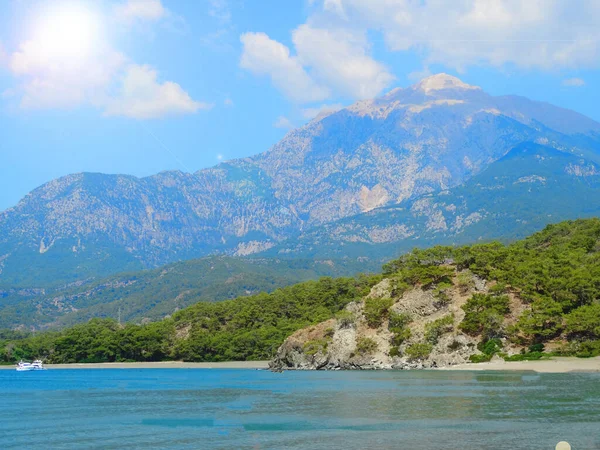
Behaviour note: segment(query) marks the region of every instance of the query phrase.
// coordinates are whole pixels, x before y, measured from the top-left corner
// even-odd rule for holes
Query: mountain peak
[[[448,89],[476,90],[482,89],[477,86],[473,86],[465,83],[458,78],[444,73],[439,73],[425,78],[412,87],[415,89],[421,90],[427,94],[430,92]]]

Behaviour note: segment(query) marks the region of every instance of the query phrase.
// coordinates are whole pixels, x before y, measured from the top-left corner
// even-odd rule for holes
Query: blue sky
[[[10,207],[32,189],[56,177],[82,171],[131,174],[144,177],[164,170],[196,171],[224,160],[252,155],[268,149],[292,127],[304,124],[321,109],[336,108],[414,83],[426,75],[446,71],[495,95],[516,94],[573,109],[600,121],[600,27],[600,3],[596,0],[457,0],[453,2],[430,0],[415,2],[400,0],[168,0],[38,1],[0,0],[0,210]]]

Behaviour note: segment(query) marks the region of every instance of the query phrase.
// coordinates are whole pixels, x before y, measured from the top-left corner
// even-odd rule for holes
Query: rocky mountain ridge
[[[317,257],[384,257],[390,259],[417,246],[421,247],[438,244],[465,244],[482,240],[500,239],[506,241],[522,238],[542,228],[548,223],[574,218],[600,216],[600,166],[596,163],[578,156],[537,144],[527,143],[518,146],[461,185],[453,188],[425,195],[396,204],[382,207],[328,224],[310,229],[291,240],[285,241],[263,254],[268,255],[299,255]]]
[[[524,142],[534,142],[594,162],[600,161],[600,124],[577,113],[519,97],[494,97],[449,75],[438,74],[406,89],[397,89],[380,98],[362,102],[314,120],[287,135],[269,151],[253,157],[231,161],[195,173],[167,172],[143,179],[123,175],[73,174],[53,181],[31,192],[16,206],[0,214],[0,285],[30,287],[33,280],[63,283],[130,270],[159,266],[169,262],[215,254],[242,256],[263,252],[303,235],[314,228],[460,186]],[[404,222],[387,223],[399,240],[404,239]],[[424,209],[422,214],[433,224],[440,214]]]

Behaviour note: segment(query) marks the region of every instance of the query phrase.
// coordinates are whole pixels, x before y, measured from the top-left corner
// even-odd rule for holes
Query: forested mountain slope
[[[270,294],[262,294],[216,303],[201,302],[178,312],[168,319],[151,324],[122,326],[113,320],[95,320],[61,331],[24,336],[16,332],[1,332],[0,359],[10,362],[20,358],[44,357],[48,362],[79,362],[132,360],[147,361],[174,359],[209,361],[263,359],[272,357],[286,337],[293,336],[278,350],[275,367],[307,368],[362,367],[423,367],[461,362],[468,358],[476,361],[491,358],[494,353],[507,358],[540,358],[543,347],[557,354],[600,355],[600,219],[594,219],[569,221],[546,227],[543,231],[507,246],[499,243],[480,244],[461,247],[436,247],[426,250],[416,250],[385,265],[382,274],[340,279],[325,278],[279,289]]]
[[[0,289],[0,328],[38,329],[62,327],[88,321],[92,318],[110,318],[128,322],[140,323],[159,320],[197,302],[214,302],[265,292],[269,292],[277,288],[324,276],[336,276],[351,275],[369,270],[370,266],[354,261],[263,258],[237,258],[221,256],[215,256],[170,264],[157,269],[124,273],[97,280],[89,280],[55,288],[37,289]]]

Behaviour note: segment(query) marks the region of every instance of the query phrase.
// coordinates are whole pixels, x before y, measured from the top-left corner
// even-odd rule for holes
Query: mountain
[[[600,165],[576,155],[533,143],[525,143],[519,145],[460,186],[408,200],[398,204],[383,207],[310,230],[263,253],[264,256],[284,255],[288,258],[297,255],[319,258],[328,257],[366,257],[390,259],[415,247],[425,247],[437,244],[456,245],[497,239],[508,241],[522,238],[542,228],[547,224],[569,219],[600,216]]]
[[[326,276],[352,275],[369,269],[364,264],[350,261],[321,260],[237,258],[222,256],[215,256],[169,264],[156,269],[120,274],[97,280],[92,279],[52,288],[22,289],[16,288],[0,290],[0,328],[21,329],[38,329],[63,327],[97,318],[110,318],[128,322],[142,323],[159,320],[195,303],[220,301],[270,291],[299,282]]]
[[[286,241],[287,249],[292,239],[310,237],[310,230],[366,213],[380,214],[377,209],[409,202],[465,184],[523,143],[536,143],[582,159],[588,164],[600,163],[600,124],[577,113],[519,97],[510,96],[494,97],[451,76],[439,73],[405,89],[396,89],[377,99],[360,102],[332,114],[320,116],[303,127],[291,132],[270,150],[257,156],[231,161],[195,173],[167,172],[141,179],[129,176],[84,173],[65,176],[34,190],[14,207],[0,214],[0,286],[11,287],[52,286],[126,271],[157,267],[166,263],[213,254],[244,256],[266,251]],[[437,222],[422,199],[423,214],[433,225]],[[394,222],[397,236],[403,239],[402,222]],[[510,222],[503,229],[514,236]],[[497,212],[486,210],[489,218]]]

